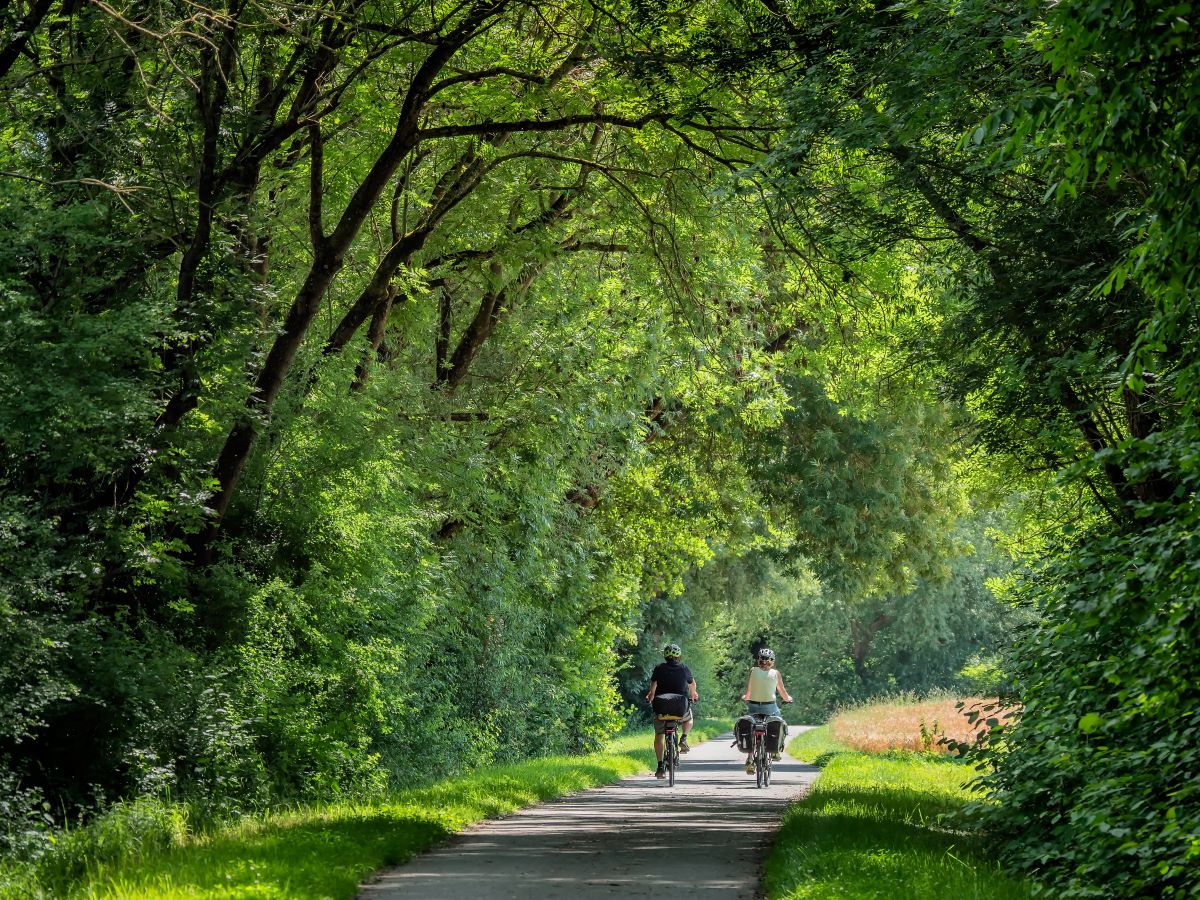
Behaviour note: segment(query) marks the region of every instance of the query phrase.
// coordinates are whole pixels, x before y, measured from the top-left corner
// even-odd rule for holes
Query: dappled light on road
[[[432,900],[469,897],[481,900],[534,897],[547,898],[639,897],[655,895],[669,889],[690,897],[752,898],[756,895],[761,858],[789,801],[803,794],[818,770],[785,756],[775,767],[772,787],[759,789],[743,767],[743,758],[725,735],[696,747],[683,759],[674,788],[648,774],[552,802],[473,828],[455,838],[448,846],[388,872],[361,890],[364,900],[420,897]]]

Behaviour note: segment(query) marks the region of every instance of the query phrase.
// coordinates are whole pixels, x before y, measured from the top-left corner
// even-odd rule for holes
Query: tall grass
[[[188,833],[185,807],[147,798],[118,807],[86,828],[64,834],[36,865],[0,867],[0,897],[26,900],[172,898],[223,900],[289,900],[353,898],[360,883],[380,868],[398,864],[475,822],[651,769],[655,761],[650,730],[638,730],[615,739],[604,751],[577,757],[556,756],[491,767],[402,792],[385,800],[307,806],[247,819],[201,833]],[[721,720],[699,720],[693,734],[698,740],[729,729],[731,723]]]
[[[905,698],[868,704],[846,710],[836,715],[829,723],[832,738],[849,748],[864,752],[879,752],[894,750],[949,752],[947,741],[971,743],[988,730],[987,722],[992,713],[977,716],[973,723],[966,713],[990,707],[997,701],[981,698],[959,698],[950,696],[923,699]]]
[[[835,739],[829,726],[802,734],[788,745],[789,754],[825,766],[807,797],[789,810],[766,863],[764,885],[769,900],[815,900],[819,898],[856,898],[878,900],[927,896],[944,896],[964,900],[1014,900],[1031,896],[1029,885],[1005,875],[988,855],[978,835],[945,824],[942,817],[978,799],[964,787],[975,771],[948,756],[890,750],[882,755],[857,752]]]

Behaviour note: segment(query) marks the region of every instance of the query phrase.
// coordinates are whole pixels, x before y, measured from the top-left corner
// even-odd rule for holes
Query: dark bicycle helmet
[[[664,647],[663,652],[665,658],[670,659],[677,659],[681,657],[681,648],[676,643],[670,643]]]
[[[760,660],[768,660],[773,662],[775,659],[775,655],[774,651],[768,648],[760,648],[757,653],[757,658]]]

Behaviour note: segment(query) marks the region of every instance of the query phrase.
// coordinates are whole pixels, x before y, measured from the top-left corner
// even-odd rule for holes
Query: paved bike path
[[[761,863],[788,802],[802,795],[820,770],[786,756],[773,767],[772,786],[759,790],[727,733],[698,746],[683,757],[674,788],[646,774],[532,807],[501,819],[481,823],[455,836],[447,845],[381,874],[360,889],[361,900],[464,900],[534,900],[664,896],[728,900],[757,897]],[[791,725],[793,738],[802,729]]]

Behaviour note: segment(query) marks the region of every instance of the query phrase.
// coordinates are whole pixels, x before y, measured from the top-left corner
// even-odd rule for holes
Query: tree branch
[[[652,123],[668,121],[669,116],[664,113],[655,113],[633,118],[602,114],[582,114],[547,120],[525,120],[454,125],[419,129],[416,136],[418,141],[442,138],[476,135],[491,135],[530,132],[545,132],[562,130],[576,125],[593,124],[607,124],[625,128],[640,129]]]
[[[323,227],[323,139],[319,122],[314,122],[309,125],[310,142],[309,181],[309,201],[308,224],[310,241],[314,251],[319,251],[324,244],[326,239]]]
[[[464,72],[452,77],[444,79],[432,86],[429,92],[429,98],[446,89],[457,84],[478,82],[496,76],[505,75],[530,84],[540,85],[546,83],[546,76],[533,74],[502,66],[492,68],[475,72]]]

